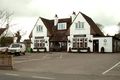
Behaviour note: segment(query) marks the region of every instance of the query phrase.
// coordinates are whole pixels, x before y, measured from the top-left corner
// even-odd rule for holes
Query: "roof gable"
[[[40,17],[48,31],[48,34],[49,36],[53,34],[52,32],[52,28],[54,24],[54,20],[50,20]]]
[[[81,12],[78,13],[81,13],[82,17],[83,16],[90,26],[90,31],[93,36],[104,36],[104,35],[98,27],[91,18]]]
[[[74,19],[72,23],[72,19],[70,18],[68,18],[58,19],[58,23],[62,23],[66,22],[67,24],[67,29],[65,30],[57,30],[55,25],[54,27],[54,19],[51,20],[40,17],[38,19],[36,23],[37,23],[39,19],[41,19],[47,29],[47,33],[48,31],[47,35],[50,36],[55,37],[57,34],[57,36],[61,35],[59,36],[63,35],[64,38],[66,35],[70,35],[70,28],[71,26],[74,22],[80,13],[87,22],[90,26],[90,34],[92,34],[94,36],[104,36],[104,35],[98,27],[91,18],[81,12],[79,12]],[[33,30],[32,30],[29,36],[31,39],[32,35]]]
[[[65,30],[57,30],[55,25],[54,27],[54,20],[53,19],[51,20],[40,17],[39,17],[36,23],[34,24],[36,25],[39,20],[40,19],[41,19],[47,29],[48,34],[47,32],[48,36],[52,36],[56,34],[58,32],[61,34],[58,34],[58,36],[64,33],[65,35],[67,33],[68,35],[67,31],[69,28],[71,24],[71,18],[68,18],[58,19],[58,23],[62,23],[66,22],[67,24],[67,29]],[[32,33],[35,27],[34,25],[34,27],[29,36],[30,39],[32,37]]]

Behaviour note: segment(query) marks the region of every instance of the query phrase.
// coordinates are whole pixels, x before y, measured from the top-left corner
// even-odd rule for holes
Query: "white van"
[[[19,55],[22,53],[24,55],[25,55],[26,49],[26,48],[25,44],[21,43],[12,43],[8,49],[8,53],[12,54]]]

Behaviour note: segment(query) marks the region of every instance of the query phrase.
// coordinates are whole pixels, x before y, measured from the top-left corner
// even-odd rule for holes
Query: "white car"
[[[12,43],[8,49],[8,53],[12,54],[19,55],[22,53],[24,55],[25,55],[26,49],[26,48],[25,44],[21,43],[13,43],[13,45]]]
[[[0,47],[0,52],[3,53],[7,52],[8,48],[9,47]]]

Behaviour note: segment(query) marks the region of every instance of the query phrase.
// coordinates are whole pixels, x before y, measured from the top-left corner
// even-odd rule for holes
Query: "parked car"
[[[8,47],[0,47],[0,53],[4,53],[8,51]]]
[[[26,49],[26,48],[25,44],[21,43],[13,43],[13,45],[12,43],[8,49],[8,53],[12,54],[19,55],[22,53],[24,55],[25,55]]]

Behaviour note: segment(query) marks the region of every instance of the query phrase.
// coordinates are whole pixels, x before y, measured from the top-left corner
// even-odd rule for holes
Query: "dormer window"
[[[41,25],[37,25],[36,28],[37,33],[38,32],[42,32],[43,30],[43,26]]]
[[[83,29],[84,27],[84,22],[77,21],[79,22],[75,23],[75,28],[78,29]]]
[[[67,23],[58,23],[57,29],[59,30],[63,30],[67,29],[66,24]]]

